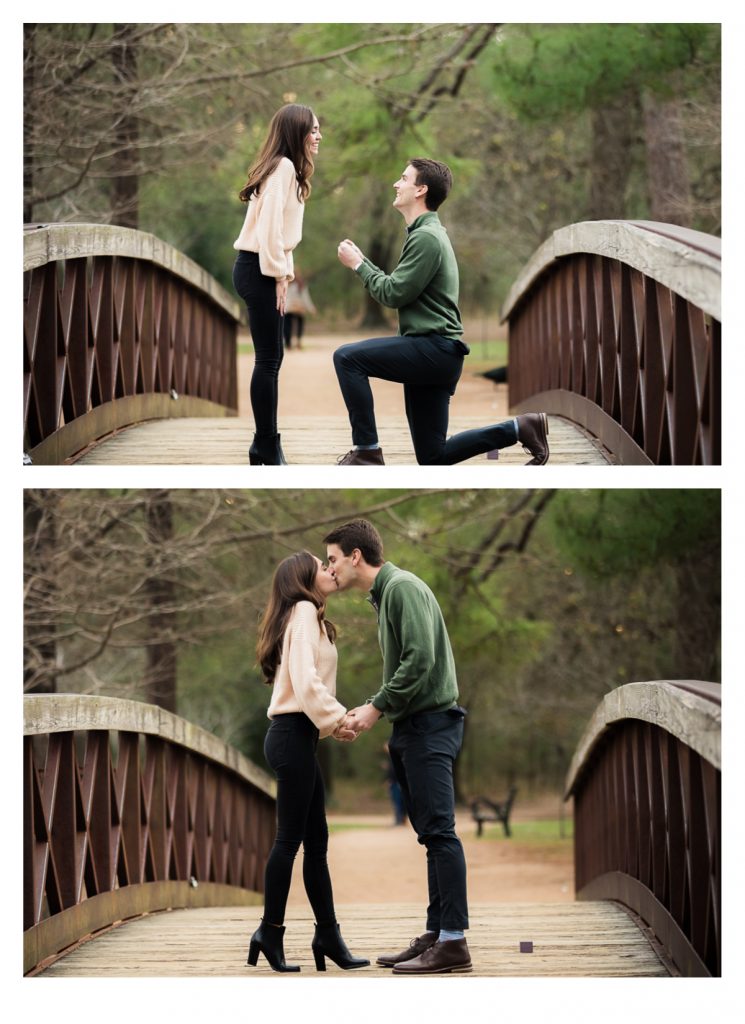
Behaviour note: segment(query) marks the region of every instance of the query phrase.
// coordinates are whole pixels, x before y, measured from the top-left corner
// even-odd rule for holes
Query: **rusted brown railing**
[[[566,417],[584,427],[624,464],[721,464],[721,239],[672,225],[637,221],[597,221],[576,224],[557,230],[529,261],[512,288],[501,314],[509,323],[509,384],[511,405],[516,412],[543,411]]]
[[[237,415],[237,334],[240,306],[209,274],[182,254],[148,233],[107,225],[55,224],[26,227],[24,236],[24,450],[34,464],[60,464],[95,440],[121,427],[150,418]]]
[[[260,903],[265,863],[273,841],[275,813],[275,783],[243,755],[205,731],[157,707],[133,701],[74,695],[24,697],[24,965],[26,973],[83,937],[123,919],[166,908]]]
[[[567,780],[565,796],[574,798],[575,858],[575,883],[578,899],[612,899],[622,903],[641,919],[658,943],[664,958],[685,976],[719,976],[721,972],[721,792],[720,685],[683,680],[631,683],[609,693],[596,711],[578,747]]]

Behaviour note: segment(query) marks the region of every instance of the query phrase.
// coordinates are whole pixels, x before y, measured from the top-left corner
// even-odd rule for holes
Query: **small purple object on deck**
[[[519,947],[520,949],[520,953],[533,953],[533,941],[520,941]]]

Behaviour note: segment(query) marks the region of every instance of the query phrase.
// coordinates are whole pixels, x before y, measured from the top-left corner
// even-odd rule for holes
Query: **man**
[[[393,973],[410,975],[468,972],[473,969],[464,933],[468,926],[465,856],[455,829],[453,765],[462,743],[465,711],[457,705],[458,691],[453,656],[441,610],[431,590],[421,579],[384,560],[381,537],[369,521],[358,519],[340,526],[325,537],[329,567],[341,591],[355,588],[368,591],[378,616],[378,631],[383,660],[383,684],[369,702],[348,712],[344,725],[357,733],[370,729],[383,715],[394,724],[388,750],[402,791],[407,812],[421,844],[426,847],[429,900],[425,932],[401,952],[379,956],[377,963],[393,969]]]
[[[372,296],[382,305],[399,310],[399,337],[379,338],[343,345],[334,354],[334,365],[350,419],[354,447],[339,463],[343,465],[380,465],[385,464],[378,440],[369,376],[403,383],[407,419],[418,464],[452,465],[480,454],[521,443],[532,456],[528,466],[548,463],[548,421],[544,413],[522,415],[499,424],[462,432],[447,439],[450,398],[455,392],[469,348],[461,341],[463,332],[458,304],[459,276],[454,252],[436,211],[448,195],[453,180],[449,168],[436,160],[411,159],[394,187],[396,195],[393,204],[406,222],[406,237],[397,267],[389,276],[369,261],[355,243],[346,238],[338,247],[338,260],[356,273]]]

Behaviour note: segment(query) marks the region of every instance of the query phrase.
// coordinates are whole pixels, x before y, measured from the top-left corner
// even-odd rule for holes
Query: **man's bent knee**
[[[337,371],[341,368],[345,368],[349,365],[350,361],[354,354],[356,343],[346,343],[335,350],[333,354],[333,359],[334,365]]]

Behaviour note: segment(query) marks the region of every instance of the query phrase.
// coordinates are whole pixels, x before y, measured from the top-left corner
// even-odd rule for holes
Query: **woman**
[[[250,396],[255,425],[255,435],[249,451],[250,464],[286,465],[277,428],[278,377],[283,355],[283,319],[288,285],[294,278],[293,251],[301,239],[304,204],[310,194],[314,163],[322,136],[317,118],[309,107],[289,103],[278,110],[272,118],[267,137],[238,197],[248,205],[243,227],[233,246],[238,252],[233,272],[234,287],[247,306],[250,327],[255,353],[255,364],[250,387]]]
[[[266,682],[274,687],[267,715],[271,720],[264,746],[266,759],[277,779],[277,833],[265,869],[265,900],[263,920],[249,942],[248,963],[254,967],[261,951],[275,972],[297,971],[301,968],[286,964],[283,950],[284,918],[295,856],[302,841],[304,849],[303,882],[317,922],[312,947],[317,970],[324,971],[326,956],[345,970],[369,965],[369,960],[352,957],[342,938],[336,919],[327,859],[328,829],[326,820],[324,785],[316,755],[318,739],[332,735],[340,739],[353,739],[354,733],[345,728],[346,709],[335,698],[337,656],[334,625],[325,618],[326,599],[337,587],[326,565],[306,550],[284,558],[274,573],[269,601],[258,632],[257,654]]]

